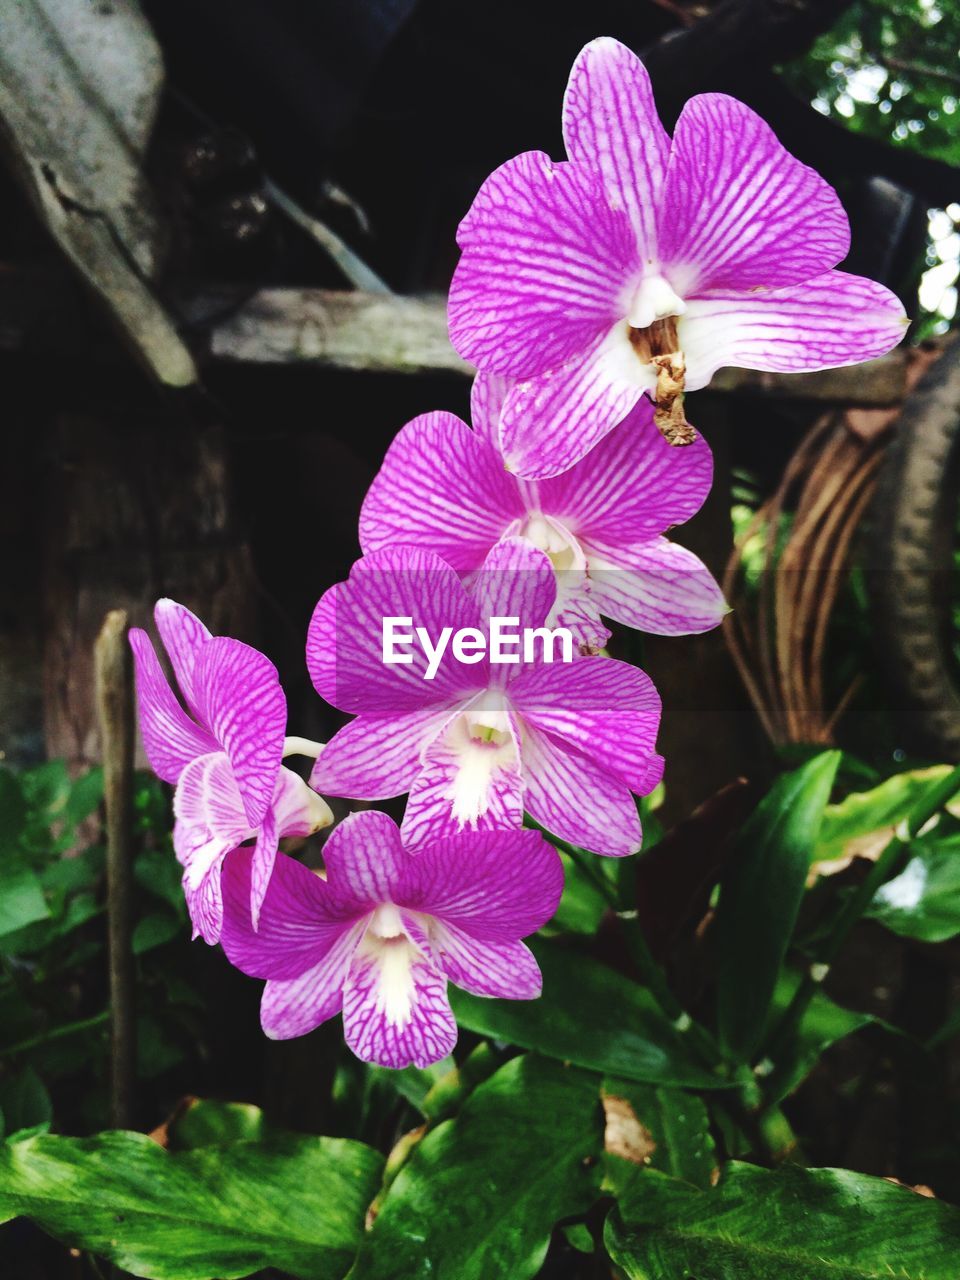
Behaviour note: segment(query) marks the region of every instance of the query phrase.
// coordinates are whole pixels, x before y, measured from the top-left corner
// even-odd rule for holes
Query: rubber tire
[[[952,342],[907,398],[882,467],[874,500],[866,560],[869,586],[873,597],[879,650],[906,749],[952,762],[960,759],[960,669],[952,649],[951,597],[960,585],[953,562],[960,505],[960,344]]]

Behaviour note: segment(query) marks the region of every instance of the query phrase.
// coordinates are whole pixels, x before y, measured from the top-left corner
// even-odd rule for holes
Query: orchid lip
[[[664,276],[657,274],[645,278],[636,290],[626,318],[632,329],[648,329],[655,321],[685,314],[687,304],[678,295]]]

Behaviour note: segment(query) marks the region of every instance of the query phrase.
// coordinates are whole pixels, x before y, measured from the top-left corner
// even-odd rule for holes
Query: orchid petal
[[[450,718],[452,709],[447,703],[431,705],[401,714],[359,716],[336,733],[326,745],[311,774],[311,786],[328,794],[364,800],[383,800],[409,792],[422,766],[423,753]]]
[[[592,344],[561,368],[515,383],[507,394],[500,420],[501,446],[507,468],[523,478],[538,479],[554,477],[574,466],[635,407],[643,391],[655,389],[656,377],[652,365],[641,363],[629,343],[626,322],[619,322],[595,338]]]
[[[286,702],[275,667],[263,654],[243,643],[226,637],[214,637],[200,648],[192,677],[199,712],[229,759],[247,818],[253,827],[260,824],[272,799],[281,763],[286,720]]]
[[[536,960],[528,948],[520,941],[492,943],[475,938],[445,921],[434,923],[430,935],[434,954],[441,969],[454,984],[478,996],[512,999],[535,999],[541,995],[542,977]]]
[[[362,920],[340,934],[318,962],[298,976],[288,979],[271,979],[266,983],[261,1002],[261,1027],[270,1039],[283,1040],[305,1035],[342,1010],[343,992],[352,960],[367,922]]]
[[[389,816],[379,811],[369,810],[351,814],[340,823],[330,835],[324,847],[324,857],[330,888],[340,894],[343,901],[351,900],[373,906],[396,900],[402,893],[411,858],[404,848],[398,827]]]
[[[221,751],[214,751],[191,761],[182,772],[174,794],[173,808],[176,818],[184,824],[230,840],[238,844],[252,835],[252,827],[247,820],[240,792],[227,756]]]
[[[223,914],[221,887],[221,872],[223,855],[222,851],[199,881],[195,880],[189,871],[184,874],[182,883],[185,899],[193,929],[193,938],[201,937],[208,945],[215,945],[221,938]]]
[[[743,290],[800,284],[836,266],[849,252],[850,236],[848,220],[836,192],[821,176],[786,152],[767,123],[742,103],[723,94],[707,93],[688,100],[676,125],[662,198],[659,224],[660,258],[674,286],[687,298],[706,289],[727,288]]]
[[[482,372],[478,372],[471,387],[471,423],[477,436],[496,449],[499,455],[499,422],[503,403],[511,383],[504,375]]]
[[[389,448],[382,467],[368,491],[360,514],[360,542],[365,554],[402,542],[432,550],[458,570],[477,569],[490,547],[524,511],[514,480],[505,472],[499,452],[451,413],[435,412],[416,418],[401,430]]]
[[[686,360],[688,391],[704,387],[718,367],[729,366],[784,372],[803,372],[858,363],[885,354],[903,338],[908,323],[902,304],[893,293],[872,280],[839,271],[829,271],[805,283],[781,289],[744,293],[728,289],[714,289],[689,302],[677,329]]]
[[[450,1054],[457,1040],[457,1027],[446,996],[447,979],[443,973],[407,939],[383,941],[367,936],[353,956],[343,993],[344,1032],[347,1045],[361,1060],[397,1069],[409,1066],[426,1067]]]
[[[175,697],[163,673],[150,639],[142,629],[132,628],[128,637],[134,655],[140,729],[146,755],[154,772],[165,782],[175,785],[186,765],[196,758],[218,750],[218,744],[212,736],[192,721]]]
[[[304,837],[333,824],[333,813],[322,797],[309,787],[301,777],[284,766],[280,771],[271,807],[275,822],[278,838],[289,836]]]
[[[571,160],[600,169],[612,207],[625,210],[630,218],[643,260],[656,257],[656,209],[662,188],[671,140],[659,120],[648,73],[637,55],[613,38],[602,37],[587,44],[574,63],[563,102],[563,128],[566,150]]]
[[[661,537],[636,546],[617,563],[617,553],[588,549],[590,564],[591,600],[604,616],[651,634],[680,635],[701,633],[717,626],[729,610],[719,586],[702,561],[686,548]]]
[[[557,593],[557,583],[553,567],[547,555],[525,538],[509,537],[493,546],[471,583],[471,592],[476,602],[482,625],[487,625],[492,618],[516,618],[520,629],[542,626],[553,607]],[[521,647],[518,642],[510,651],[521,657]]]
[[[268,809],[259,828],[253,851],[251,866],[251,886],[250,909],[253,928],[257,930],[263,902],[270,882],[278,852],[278,835],[275,817],[272,809]]]
[[[155,623],[181,692],[189,708],[196,716],[197,706],[193,683],[193,673],[197,657],[203,644],[212,638],[209,630],[190,610],[169,598],[162,598],[155,604],[154,615]]]
[[[640,266],[635,238],[626,213],[611,208],[601,181],[592,170],[565,163],[554,163],[542,152],[526,152],[501,165],[484,183],[458,230],[458,242],[463,252],[450,287],[448,312],[451,341],[459,353],[482,369],[522,378],[560,367],[586,348],[620,316],[626,314],[625,286]]]

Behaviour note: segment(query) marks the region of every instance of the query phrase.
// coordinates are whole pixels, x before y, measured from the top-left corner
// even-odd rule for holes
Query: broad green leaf
[[[345,1140],[287,1135],[262,1143],[245,1141],[170,1153],[142,1134],[111,1131],[85,1139],[44,1136],[0,1148],[0,1221],[23,1215],[69,1246],[89,1250],[148,1280],[229,1280],[271,1265],[304,1280],[339,1280],[348,1269],[360,1241],[366,1207],[377,1191],[383,1163],[379,1154],[362,1144]]]
[[[99,766],[89,770],[73,781],[66,804],[66,818],[75,827],[96,811],[103,799],[104,787],[103,770]]]
[[[668,1020],[647,990],[596,961],[556,944],[539,942],[532,945],[543,974],[543,995],[535,1001],[507,1001],[473,996],[451,987],[450,998],[458,1023],[470,1030],[604,1073],[638,1081],[701,1088],[729,1088],[731,1082],[702,1068],[693,1058],[681,1032]]]
[[[261,1109],[251,1104],[233,1103],[209,1099],[191,1099],[186,1106],[167,1126],[169,1150],[181,1151],[210,1146],[228,1144],[243,1140],[260,1140],[274,1133],[265,1121]]]
[[[171,850],[148,849],[137,857],[134,863],[134,876],[138,883],[149,892],[169,904],[182,919],[187,918],[181,881],[182,871]]]
[[[607,1221],[604,1240],[612,1258],[632,1280],[826,1280],[957,1280],[960,1251],[960,1210],[880,1179],[841,1170],[807,1170],[786,1165],[772,1172],[744,1164],[730,1164],[717,1188],[703,1192],[654,1172],[634,1181],[631,1198],[623,1200]]]
[[[560,1219],[585,1213],[597,1198],[603,1129],[597,1077],[530,1054],[512,1059],[470,1095],[458,1116],[437,1126],[419,1143],[393,1183],[370,1233],[366,1236],[349,1280],[491,1280],[495,1277],[523,1280],[539,1272],[554,1226]]]
[[[52,1103],[48,1091],[39,1077],[31,1067],[27,1067],[0,1080],[0,1103],[5,1123],[5,1131],[9,1140],[22,1131],[44,1131],[49,1128],[53,1115]]]
[[[893,776],[868,791],[851,793],[838,803],[826,806],[814,854],[815,860],[824,861],[844,855],[850,842],[879,832],[881,838],[892,833],[892,829],[909,814],[915,804],[929,789],[930,785],[948,776],[951,767],[944,765],[908,771]]]
[[[179,919],[169,911],[148,914],[138,921],[133,931],[131,946],[134,954],[143,954],[165,943],[180,932],[182,927]]]
[[[910,860],[898,875],[881,886],[865,914],[899,935],[928,942],[938,942],[960,934],[960,836],[955,835],[939,839],[933,833],[912,843]]]
[[[875,1021],[870,1015],[846,1009],[834,1002],[821,991],[817,990],[804,1016],[797,1039],[785,1049],[778,1062],[763,1061],[757,1068],[763,1077],[764,1091],[770,1102],[777,1103],[792,1092],[811,1071],[827,1048]],[[785,970],[780,974],[772,1001],[768,1029],[775,1027],[786,1010],[799,984],[800,974],[794,970]]]
[[[18,853],[7,851],[0,855],[0,937],[18,931],[31,924],[48,918],[50,914],[40,881],[36,873]]]
[[[594,935],[607,908],[607,904],[598,887],[591,882],[566,853],[560,852],[564,868],[564,887],[561,899],[551,925],[559,931]]]
[[[777,780],[741,830],[729,870],[723,878],[714,931],[718,960],[718,1023],[722,1043],[734,1056],[747,1061],[759,1043],[777,980],[801,904],[811,857],[840,758],[840,752],[825,752]]]
[[[710,1186],[718,1167],[707,1107],[697,1095],[673,1088],[644,1085],[622,1079],[606,1078],[603,1084],[604,1105],[607,1116],[607,1182],[618,1196],[646,1168],[657,1169],[698,1186]],[[636,1134],[638,1151],[632,1151],[631,1128],[641,1126]]]
[[[0,851],[15,848],[23,831],[26,819],[26,804],[20,784],[16,776],[9,769],[0,769]]]

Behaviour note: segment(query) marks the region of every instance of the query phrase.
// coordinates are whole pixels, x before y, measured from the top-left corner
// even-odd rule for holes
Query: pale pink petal
[[[247,820],[241,796],[228,757],[221,751],[215,751],[192,760],[183,771],[174,794],[173,808],[176,818],[183,824],[232,841],[235,845],[252,836],[254,827]]]
[[[192,612],[171,599],[164,598],[157,601],[154,612],[155,623],[165,650],[169,658],[180,690],[189,708],[196,714],[197,706],[193,685],[193,671],[200,648],[211,636],[210,631]]]
[[[591,41],[579,54],[571,71],[563,106],[563,127],[566,150],[571,160],[601,170],[611,204],[628,212],[643,259],[656,258],[656,214],[671,142],[658,117],[648,73],[636,54],[609,36]]]
[[[511,687],[511,701],[522,717],[525,728],[532,725],[584,753],[601,768],[641,795],[651,788],[649,782],[661,712],[661,700],[650,678],[637,667],[609,658],[593,657],[571,663],[526,669]],[[526,738],[523,747],[525,770],[527,763]]]
[[[445,704],[432,704],[400,715],[361,715],[337,732],[324,748],[311,774],[311,786],[327,794],[365,800],[381,800],[404,794],[409,791],[422,766],[423,753],[450,718],[454,708]]]
[[[175,784],[186,765],[199,756],[218,750],[218,744],[212,736],[190,719],[174,695],[163,673],[150,639],[142,629],[133,628],[128,635],[134,656],[140,729],[146,755],[154,772],[165,782]]]
[[[662,534],[670,526],[687,521],[700,509],[712,485],[713,463],[710,448],[702,434],[686,448],[672,448],[654,424],[652,403],[643,396],[624,420],[598,443],[590,453],[565,474],[539,481],[538,488],[542,512],[556,516],[572,529],[581,542],[601,543],[607,548],[627,548]]]
[[[366,925],[364,920],[341,933],[317,963],[296,977],[288,979],[271,979],[266,983],[261,1002],[261,1026],[268,1037],[275,1040],[291,1039],[306,1034],[342,1010],[343,990],[351,962]]]
[[[407,941],[393,941],[371,945],[365,940],[353,956],[343,994],[343,1015],[345,1039],[348,1046],[361,1060],[397,1069],[409,1066],[426,1067],[448,1055],[456,1043],[457,1029],[446,994],[447,979],[434,963]],[[391,954],[393,946],[403,947],[403,955]]]
[[[485,181],[457,232],[462,255],[450,287],[448,315],[452,344],[465,359],[488,371],[524,377],[559,367],[591,345],[592,341],[628,310],[629,284],[640,268],[636,240],[626,213],[611,208],[597,171],[554,161],[542,152],[526,152],[505,163]]]
[[[449,835],[422,848],[412,860],[405,891],[397,903],[408,910],[421,912],[489,943],[506,943],[534,933],[550,920],[558,907],[563,887],[563,866],[555,850],[537,831],[515,829]]]
[[[188,870],[182,878],[185,899],[193,929],[193,938],[201,937],[208,945],[215,945],[221,938],[223,911],[221,889],[221,870],[224,854],[222,851],[219,856],[210,866],[206,873],[198,880]]]
[[[286,722],[286,702],[275,667],[265,656],[249,646],[227,637],[214,637],[200,648],[194,669],[194,691],[201,716],[229,759],[248,820],[254,827],[260,823],[272,799],[281,763]]]
[[[710,92],[687,101],[675,129],[660,210],[659,230],[660,260],[673,285],[685,298],[711,288],[771,288],[802,283],[832,268],[848,254],[850,239],[848,220],[835,191],[822,177],[788,153],[767,123],[737,99]]]
[[[252,851],[246,848],[233,851],[225,859],[221,878],[224,908],[221,942],[231,963],[249,976],[281,980],[294,978],[317,965],[358,924],[365,926],[366,915],[355,903],[332,889],[321,877],[286,855],[278,854],[261,909],[258,929],[254,929],[251,917]]]
[[[402,542],[434,551],[457,570],[477,570],[490,548],[524,512],[515,480],[505,471],[500,453],[451,413],[433,412],[413,420],[402,429],[391,444],[380,471],[370,487],[361,509],[359,533],[365,555]]]
[[[394,900],[402,891],[412,858],[404,849],[398,827],[388,815],[372,809],[351,814],[337,825],[327,840],[323,851],[330,889],[338,893],[343,902],[353,901],[374,906]]]
[[[511,383],[504,375],[478,372],[471,387],[471,422],[475,433],[483,440],[497,450],[498,454],[500,449],[500,416],[503,403]]]
[[[524,729],[523,756],[525,791],[525,809],[542,826],[557,837],[595,853],[611,856],[625,856],[639,851],[642,839],[641,826],[634,798],[627,785],[600,767],[589,756],[525,724]]]
[[[450,697],[462,696],[486,682],[481,667],[466,667],[455,661],[449,645],[432,679],[425,678],[429,661],[418,641],[394,646],[398,656],[413,658],[409,664],[384,662],[385,618],[411,619],[410,623],[396,623],[395,634],[411,635],[414,627],[423,627],[435,643],[446,626],[452,631],[478,624],[477,612],[454,569],[433,552],[402,546],[382,549],[355,563],[348,580],[327,591],[316,606],[307,635],[307,663],[314,686],[325,700],[344,711],[386,715],[403,714]]]
[[[471,593],[476,602],[482,625],[487,625],[490,618],[517,619],[509,628],[511,636],[516,630],[542,626],[554,605],[557,593],[556,577],[551,562],[546,554],[524,538],[508,537],[491,548],[480,571],[471,579]],[[504,669],[518,664],[496,663],[492,675],[502,674]],[[510,653],[521,658],[522,644],[510,645]]]
[[[859,363],[886,353],[903,338],[908,323],[902,304],[893,293],[874,281],[839,271],[830,271],[803,284],[773,290],[744,293],[729,289],[714,289],[689,302],[677,330],[686,359],[688,391],[706,386],[716,369],[729,366],[784,372],[800,372]]]
[[[333,823],[333,816],[324,800],[305,783],[301,777],[284,766],[280,771],[271,806],[278,838],[288,836],[307,836]]]
[[[430,931],[430,939],[437,962],[450,981],[459,987],[479,996],[524,1000],[539,998],[542,988],[542,978],[535,958],[522,942],[489,942],[478,939],[445,922],[435,922]]]
[[[635,407],[643,391],[655,388],[653,366],[642,364],[630,346],[625,321],[600,334],[586,350],[563,367],[515,383],[508,392],[501,415],[500,431],[503,456],[508,469],[529,480],[557,476],[576,464]]]
[[[604,616],[646,632],[661,635],[680,635],[700,633],[717,626],[729,610],[719,586],[702,561],[686,548],[661,537],[635,546],[627,554],[588,548],[590,562],[591,600]]]

